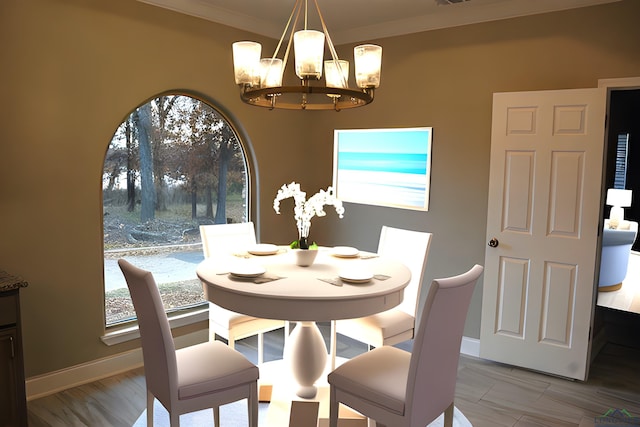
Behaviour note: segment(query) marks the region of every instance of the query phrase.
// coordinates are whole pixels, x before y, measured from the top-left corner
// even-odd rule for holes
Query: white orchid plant
[[[297,248],[306,249],[318,246],[314,243],[310,246],[307,241],[311,224],[311,219],[315,216],[321,217],[326,215],[324,208],[325,204],[334,206],[339,218],[343,218],[345,210],[343,206],[342,201],[336,198],[333,187],[329,186],[326,190],[321,190],[307,200],[306,197],[306,192],[301,191],[300,184],[293,182],[289,184],[284,184],[278,191],[273,203],[273,207],[276,213],[280,215],[280,202],[285,199],[289,198],[293,198],[295,203],[294,210],[294,218],[296,221],[299,235],[299,239],[291,243],[291,248]]]

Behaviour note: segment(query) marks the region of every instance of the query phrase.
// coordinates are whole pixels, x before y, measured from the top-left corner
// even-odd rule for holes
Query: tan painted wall
[[[203,95],[228,111],[242,128],[254,152],[260,192],[255,194],[253,219],[261,224],[262,241],[285,243],[296,233],[288,217],[274,215],[270,204],[279,185],[296,179],[310,192],[331,183],[333,128],[434,126],[431,208],[428,213],[347,204],[347,216],[338,222],[332,214],[313,223],[312,236],[326,245],[345,244],[374,249],[381,224],[428,230],[435,233],[426,280],[459,272],[484,260],[492,92],[595,87],[598,78],[640,76],[640,2],[629,0],[608,5],[384,39],[383,85],[371,107],[338,113],[270,111],[247,107],[240,102],[232,78],[230,43],[249,37],[246,33],[129,0],[3,0],[0,4],[0,81],[2,85],[0,128],[0,268],[22,276],[31,284],[22,294],[27,377],[42,374],[117,353],[137,346],[137,342],[108,347],[98,340],[103,333],[102,225],[100,183],[104,154],[114,130],[132,108],[162,91],[181,88]],[[481,307],[481,287],[475,294],[464,335],[478,338]]]

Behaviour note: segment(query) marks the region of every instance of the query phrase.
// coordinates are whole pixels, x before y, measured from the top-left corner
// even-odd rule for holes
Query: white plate
[[[272,255],[277,253],[279,249],[276,245],[272,244],[255,244],[246,251],[253,255]]]
[[[370,281],[373,277],[373,273],[367,270],[363,269],[345,269],[339,272],[339,276],[343,281],[351,283],[365,283]]]
[[[251,264],[241,264],[234,266],[230,269],[229,273],[234,276],[240,277],[251,278],[260,276],[266,272],[265,268],[259,265]]]
[[[347,258],[356,257],[360,254],[358,249],[354,247],[342,246],[337,246],[333,248],[332,254],[337,257],[342,257]]]

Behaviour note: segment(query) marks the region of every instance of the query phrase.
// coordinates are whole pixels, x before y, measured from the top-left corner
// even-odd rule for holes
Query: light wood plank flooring
[[[640,416],[640,346],[607,343],[592,364],[589,380],[585,382],[572,381],[478,359],[461,356],[456,393],[456,405],[475,427],[493,427],[506,426],[525,427],[544,426],[557,427],[576,426],[585,427],[594,425],[594,418],[603,414],[610,408],[625,409],[635,416]],[[30,427],[59,426],[131,426],[144,410],[145,402],[144,377],[142,369],[138,369],[35,400],[28,403]],[[340,340],[338,355],[352,355],[365,350],[360,343]],[[281,357],[281,335],[274,338],[267,336],[267,353],[274,352]],[[249,340],[238,344],[238,349],[243,352],[248,351],[252,360],[255,343]]]

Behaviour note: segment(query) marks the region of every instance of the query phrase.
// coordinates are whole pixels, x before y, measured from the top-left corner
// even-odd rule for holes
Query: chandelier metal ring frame
[[[367,105],[373,101],[375,89],[379,86],[382,48],[376,45],[367,44],[354,47],[355,69],[355,76],[358,89],[348,88],[348,78],[349,66],[348,61],[339,60],[317,1],[313,0],[323,31],[307,30],[308,13],[307,8],[307,0],[297,0],[272,57],[260,59],[261,47],[260,43],[244,41],[233,43],[234,70],[236,82],[240,88],[241,100],[250,105],[273,109],[331,110],[337,111]],[[282,86],[282,78],[294,40],[296,73],[301,80],[301,86]],[[312,81],[319,80],[322,76],[322,68],[325,40],[329,48],[331,60],[324,61],[326,85],[311,84]],[[283,60],[276,58],[288,33],[289,37]],[[302,12],[304,6],[304,30],[295,31]],[[308,43],[307,37],[315,38],[315,51]]]

